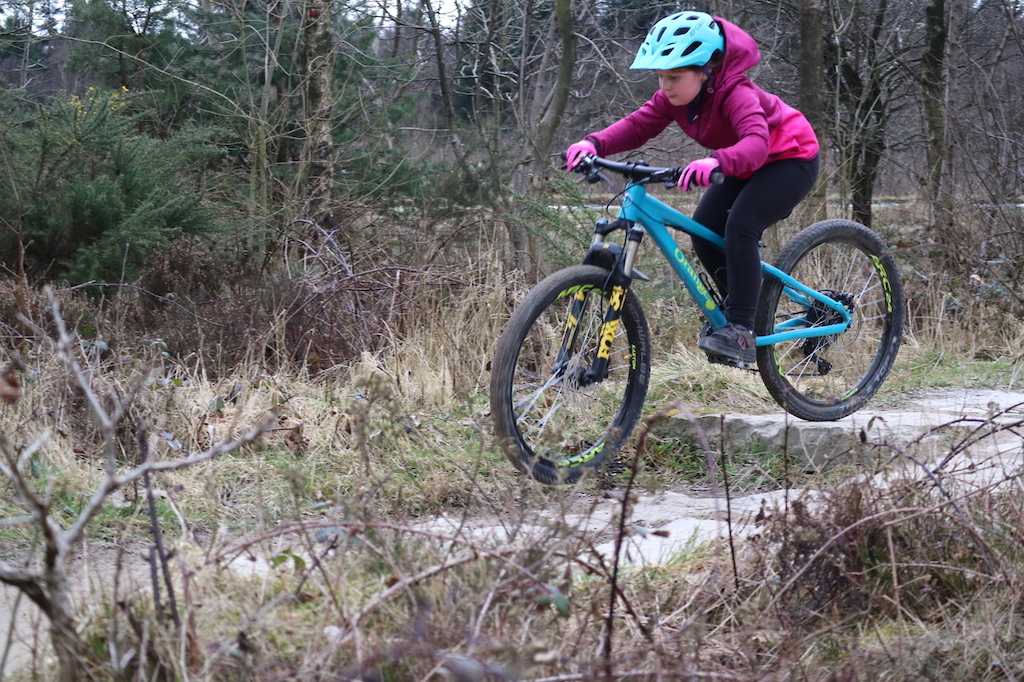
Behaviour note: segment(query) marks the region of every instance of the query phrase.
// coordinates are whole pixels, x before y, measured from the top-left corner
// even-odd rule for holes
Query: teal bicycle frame
[[[624,191],[619,218],[633,224],[639,224],[653,240],[714,329],[719,329],[726,324],[726,318],[710,292],[701,280],[698,273],[676,242],[669,228],[703,239],[724,249],[724,238],[687,216],[647,193],[644,184],[630,183]],[[841,316],[842,322],[813,328],[804,317],[795,318],[776,324],[773,334],[756,336],[756,346],[766,346],[802,338],[818,337],[842,333],[847,330],[852,322],[852,315],[842,303],[802,283],[775,267],[762,261],[761,268],[763,275],[776,278],[784,284],[784,292],[792,300],[809,308],[811,299],[818,301]]]

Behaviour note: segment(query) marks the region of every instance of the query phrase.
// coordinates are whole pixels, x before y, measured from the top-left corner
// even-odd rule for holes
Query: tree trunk
[[[937,199],[943,170],[945,131],[945,80],[944,76],[945,48],[948,37],[946,14],[946,4],[944,0],[928,0],[925,9],[925,51],[922,57],[921,80],[925,95],[924,106],[927,135],[927,171],[926,178],[928,199],[932,201]]]
[[[306,67],[304,112],[306,120],[306,138],[302,156],[304,171],[299,174],[300,190],[306,197],[307,213],[314,222],[329,230],[334,224],[333,207],[332,203],[334,178],[333,167],[332,121],[333,117],[333,38],[330,28],[330,3],[326,0],[306,0],[304,35],[305,63]]]
[[[86,678],[82,663],[87,659],[88,651],[77,630],[71,607],[70,594],[63,554],[55,547],[52,536],[46,539],[50,543],[46,554],[45,567],[41,574],[5,567],[2,579],[3,583],[16,587],[36,605],[49,621],[50,642],[55,654],[58,666],[57,679],[61,682],[77,682]]]
[[[552,166],[551,160],[555,135],[563,117],[570,95],[576,58],[576,38],[573,25],[572,0],[556,0],[551,33],[556,37],[559,48],[557,55],[558,62],[553,86],[546,87],[542,93],[538,88],[533,98],[522,98],[520,104],[525,114],[536,110],[529,141],[532,151],[530,158],[516,171],[524,176],[518,184],[525,184],[526,191],[532,197],[541,198],[547,190],[548,174]],[[539,273],[535,268],[540,263],[541,255],[535,238],[529,236],[527,240],[529,263],[532,269],[527,275],[537,280]]]
[[[925,50],[922,58],[921,71],[926,129],[926,156],[925,195],[931,212],[930,229],[939,243],[949,243],[944,237],[948,235],[953,213],[952,198],[945,190],[945,178],[949,165],[949,146],[947,142],[947,103],[948,81],[947,50],[949,34],[951,5],[944,0],[928,0],[925,9]]]
[[[879,0],[878,4],[858,25],[863,26],[870,20],[869,30],[844,28],[845,33],[838,33],[832,56],[837,67],[836,95],[837,113],[835,133],[839,159],[839,170],[851,194],[852,218],[866,225],[871,226],[873,192],[880,162],[887,150],[887,137],[894,95],[892,88],[895,76],[900,74],[888,38],[895,29],[889,13],[889,0]]]
[[[859,156],[860,162],[853,173],[851,190],[852,216],[853,220],[869,227],[872,225],[872,208],[874,184],[877,177],[877,170],[881,159],[883,146],[877,139],[871,137],[864,145]]]
[[[85,656],[86,648],[76,629],[73,617],[68,607],[65,603],[61,608],[55,606],[47,614],[50,621],[50,628],[51,642],[54,648],[58,664],[58,679],[62,682],[79,682],[86,677],[82,668],[82,664]]]
[[[799,8],[800,18],[799,107],[816,132],[821,148],[821,170],[818,183],[805,202],[805,211],[810,222],[827,218],[827,208],[828,174],[825,167],[826,131],[826,119],[823,100],[824,84],[823,64],[825,63],[821,0],[800,0]]]
[[[555,0],[555,19],[558,38],[561,49],[559,57],[557,74],[555,82],[540,110],[542,114],[535,127],[532,143],[535,153],[535,161],[544,173],[549,166],[548,161],[552,151],[552,145],[556,131],[564,114],[571,90],[573,73],[576,60],[576,37],[574,32],[572,10],[572,0]]]

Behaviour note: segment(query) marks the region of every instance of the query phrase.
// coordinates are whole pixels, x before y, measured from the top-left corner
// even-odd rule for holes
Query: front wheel
[[[847,416],[862,407],[879,390],[894,362],[901,343],[905,316],[904,293],[901,277],[889,248],[872,230],[858,223],[846,220],[824,220],[801,231],[780,251],[774,266],[841,303],[853,317],[849,328],[838,334],[790,341],[757,348],[757,362],[763,382],[777,403],[796,417],[813,421],[832,421]],[[842,315],[786,287],[781,281],[768,277],[763,285],[755,327],[759,337],[788,327],[792,329],[841,323]]]
[[[640,416],[649,383],[651,350],[648,324],[635,294],[613,289],[608,282],[610,272],[596,266],[578,265],[555,272],[534,287],[517,307],[498,340],[491,370],[490,403],[495,435],[510,460],[520,470],[542,483],[573,483],[585,472],[596,470],[622,447]],[[621,306],[621,318],[615,328],[602,330],[604,315],[612,304]],[[606,353],[609,360],[605,376],[593,376],[593,362],[598,353]]]

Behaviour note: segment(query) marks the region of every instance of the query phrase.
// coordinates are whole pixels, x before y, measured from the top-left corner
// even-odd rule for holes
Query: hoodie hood
[[[724,56],[721,64],[706,82],[699,96],[687,106],[687,123],[692,125],[697,120],[699,113],[709,99],[714,98],[714,94],[717,90],[721,97],[740,81],[747,80],[745,72],[760,61],[761,55],[756,41],[746,32],[734,24],[720,17],[712,17],[720,26],[724,40]]]
[[[742,73],[751,68],[759,62],[761,57],[757,43],[747,32],[728,21],[719,17],[713,17],[722,29],[725,42],[725,54],[723,63],[716,77],[726,80]]]

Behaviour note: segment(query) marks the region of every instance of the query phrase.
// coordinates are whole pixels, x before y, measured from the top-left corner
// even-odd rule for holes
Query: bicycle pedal
[[[707,353],[706,355],[709,363],[716,364],[720,364],[740,369],[751,371],[756,371],[756,364],[748,363],[738,359],[722,355]]]

